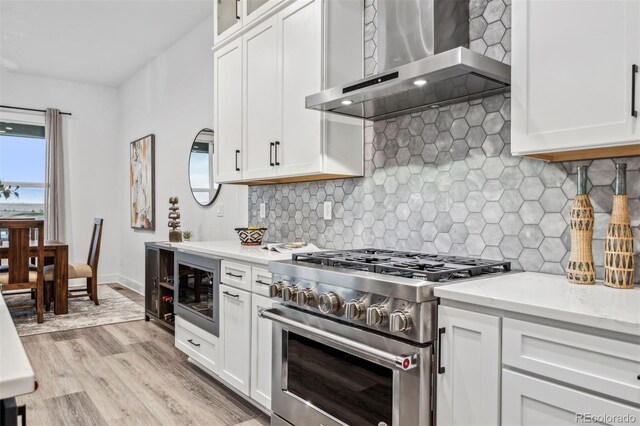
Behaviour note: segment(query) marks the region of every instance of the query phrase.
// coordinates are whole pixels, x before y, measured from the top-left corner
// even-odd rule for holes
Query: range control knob
[[[411,318],[410,314],[404,311],[400,310],[396,310],[390,314],[389,320],[390,326],[390,331],[395,332],[401,332],[408,331],[411,327]]]
[[[283,287],[284,289],[284,283],[281,281],[276,282],[276,283],[269,285],[269,295],[271,298],[280,297],[282,292]]]
[[[286,302],[288,301],[292,301],[296,299],[296,293],[298,292],[298,288],[296,285],[292,285],[287,287],[282,288],[281,296],[282,300]]]
[[[372,326],[381,326],[385,325],[388,321],[388,310],[383,306],[375,304],[370,306],[367,310],[366,315],[366,321],[367,325]]]
[[[332,292],[328,292],[330,293],[321,294],[318,299],[318,306],[321,312],[325,314],[333,314],[339,311],[340,307],[340,300],[339,296]]]
[[[366,306],[361,300],[353,299],[345,304],[346,317],[351,320],[355,320],[364,319],[366,315]]]
[[[316,304],[316,296],[314,290],[310,289],[300,289],[296,294],[296,301],[298,305],[305,306],[312,306]]]

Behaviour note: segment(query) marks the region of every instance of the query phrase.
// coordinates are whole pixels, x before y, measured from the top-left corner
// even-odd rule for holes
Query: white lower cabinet
[[[265,407],[270,409],[271,403],[271,391],[272,351],[272,324],[270,320],[259,317],[258,310],[271,308],[273,302],[268,298],[259,295],[253,294],[251,304],[252,329],[251,354],[251,387],[250,396]]]
[[[439,344],[440,357],[437,373],[437,425],[498,425],[500,416],[500,372],[501,368],[500,349],[500,317],[478,313],[441,305],[438,310]]]
[[[222,343],[220,358],[220,378],[246,395],[250,394],[251,313],[251,293],[221,284],[219,290],[220,312],[220,339]]]
[[[502,425],[549,426],[574,425],[584,423],[604,424],[608,425],[637,424],[640,420],[640,411],[636,408],[578,390],[505,369],[502,374]]]
[[[219,374],[219,338],[190,323],[177,315],[175,326],[175,343],[176,347],[213,373]]]

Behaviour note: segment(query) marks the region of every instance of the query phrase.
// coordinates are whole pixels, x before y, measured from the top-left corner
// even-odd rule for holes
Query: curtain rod
[[[29,108],[19,107],[10,106],[6,105],[0,105],[0,108],[7,109],[11,109],[27,111],[38,112],[45,113],[46,111],[47,110]],[[70,116],[73,114],[66,112],[60,112],[61,115],[66,115]]]

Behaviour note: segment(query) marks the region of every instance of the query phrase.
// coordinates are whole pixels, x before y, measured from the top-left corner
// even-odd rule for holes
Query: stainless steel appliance
[[[377,61],[380,72],[378,74],[323,91],[306,97],[306,108],[373,120],[378,120],[412,112],[478,98],[510,90],[510,66],[468,49],[469,43],[469,0],[377,0],[376,43]]]
[[[178,251],[175,256],[174,277],[174,289],[175,315],[183,317],[188,321],[215,336],[219,336],[219,298],[218,293],[220,281],[220,260],[218,259],[193,255],[185,252]]]
[[[509,262],[371,249],[294,254],[292,260],[269,263],[269,270],[275,275],[270,294],[281,302],[275,308],[260,311],[260,315],[273,321],[274,326],[272,393],[272,424],[315,425],[431,425],[433,421],[437,328],[437,300],[433,294],[433,286],[454,281],[510,271]]]

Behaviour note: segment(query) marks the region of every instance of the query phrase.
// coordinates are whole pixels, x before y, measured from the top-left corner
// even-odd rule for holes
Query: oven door
[[[293,425],[427,425],[431,425],[431,368],[432,346],[418,346],[279,305],[275,308],[261,311],[262,316],[273,321],[272,411]]]

